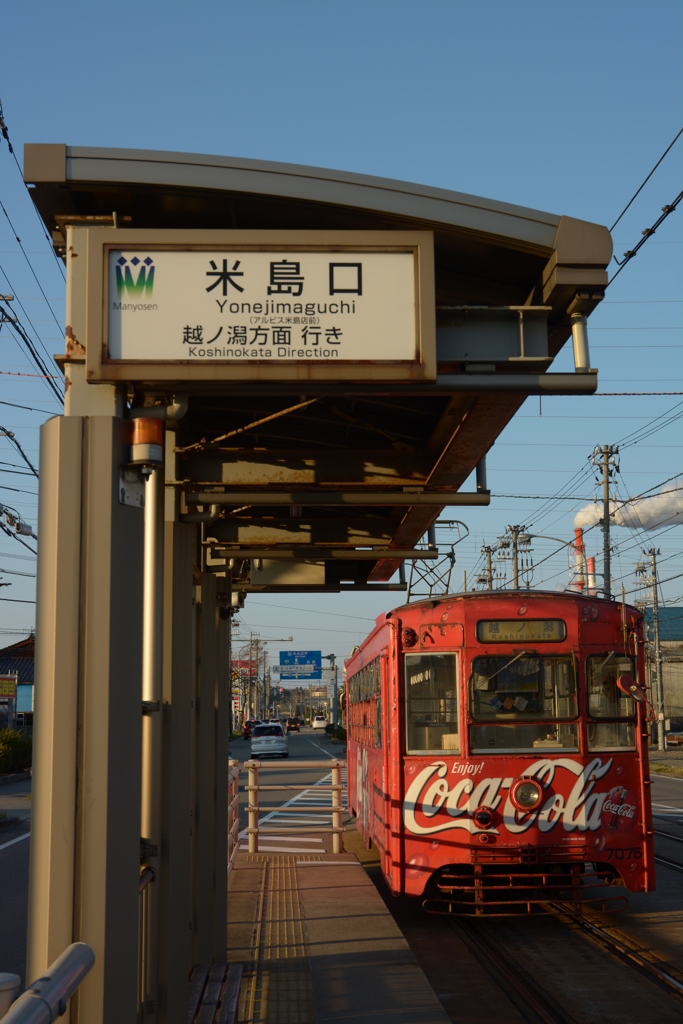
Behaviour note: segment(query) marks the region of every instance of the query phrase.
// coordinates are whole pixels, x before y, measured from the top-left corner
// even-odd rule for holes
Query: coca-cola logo
[[[477,831],[472,815],[482,805],[495,812],[493,827],[487,830],[494,835],[506,830],[510,834],[519,835],[534,827],[542,833],[549,833],[559,825],[564,832],[596,832],[602,827],[611,828],[613,810],[608,816],[603,806],[608,801],[619,806],[615,827],[622,829],[635,820],[636,800],[625,787],[614,787],[609,793],[596,791],[596,783],[608,773],[613,762],[596,756],[587,765],[567,757],[553,759],[543,758],[530,764],[519,774],[538,780],[543,790],[543,799],[533,811],[523,812],[514,806],[508,792],[514,780],[510,777],[481,777],[478,771],[464,777],[462,766],[455,764],[450,768],[445,761],[435,761],[419,770],[407,790],[403,807],[404,824],[408,832],[422,836],[453,830]]]
[[[636,822],[637,799],[634,793],[625,787],[617,785],[608,792],[603,803],[601,814],[601,823],[606,832],[623,831],[631,829]]]

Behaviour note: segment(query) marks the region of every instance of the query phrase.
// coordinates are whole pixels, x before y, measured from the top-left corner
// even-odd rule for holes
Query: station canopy
[[[234,559],[233,586],[246,590],[344,590],[386,583],[450,501],[487,503],[487,494],[462,495],[461,487],[529,394],[593,393],[597,385],[597,373],[552,373],[551,363],[572,333],[572,315],[588,315],[603,296],[612,246],[608,229],[595,224],[455,192],[376,177],[281,163],[182,153],[90,148],[38,144],[25,146],[24,176],[58,253],[65,256],[67,227],[116,227],[125,246],[126,233],[157,230],[259,232],[427,232],[433,240],[433,281],[436,349],[435,372],[431,379],[310,380],[304,370],[292,379],[188,379],[179,365],[176,378],[121,380],[129,407],[171,402],[181,392],[189,395],[188,412],[177,422],[175,480],[184,514],[214,506],[218,518],[203,525],[204,537],[211,541],[209,560]]]

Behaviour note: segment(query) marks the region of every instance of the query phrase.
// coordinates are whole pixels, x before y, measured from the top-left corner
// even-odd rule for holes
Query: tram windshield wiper
[[[595,671],[595,681],[597,682],[601,679],[603,671],[611,660],[615,657],[615,652],[614,650],[609,653],[605,659],[599,666]]]
[[[527,654],[526,650],[522,650],[509,661],[490,676],[485,680],[486,684],[488,682],[501,672],[503,671],[512,664]]]

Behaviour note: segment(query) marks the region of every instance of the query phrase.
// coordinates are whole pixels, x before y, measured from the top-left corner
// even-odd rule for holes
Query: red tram
[[[501,592],[453,595],[400,607],[379,617],[374,630],[346,663],[346,709],[348,744],[348,802],[364,841],[377,847],[385,877],[393,893],[424,896],[426,909],[443,913],[496,914],[541,911],[550,899],[590,904],[592,887],[623,884],[631,892],[654,890],[654,861],[645,704],[641,613],[631,606],[570,593]],[[622,909],[627,900],[597,898],[593,902],[605,909]]]

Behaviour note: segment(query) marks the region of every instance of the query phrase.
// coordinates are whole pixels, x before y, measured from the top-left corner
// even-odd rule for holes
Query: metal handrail
[[[228,878],[238,852],[239,844],[238,838],[239,830],[239,764],[237,760],[229,759],[228,792]]]
[[[310,785],[280,787],[259,785],[259,768],[275,768],[272,762],[268,763],[257,760],[244,761],[244,766],[248,771],[248,784],[246,788],[249,800],[248,809],[249,824],[246,833],[248,837],[248,853],[258,853],[258,834],[276,831],[282,834],[294,834],[302,832],[301,828],[283,828],[279,826],[276,830],[259,824],[259,811],[283,811],[287,813],[288,809],[276,806],[259,807],[259,791],[263,789],[269,791],[276,789],[301,790],[311,789]],[[306,833],[333,833],[333,854],[342,853],[342,835],[343,831],[341,797],[342,788],[341,771],[346,764],[345,759],[322,761],[289,761],[285,764],[277,763],[277,769],[332,769],[332,785],[317,788],[330,793],[331,797],[332,826],[317,826],[305,829]]]
[[[69,946],[49,967],[43,976],[35,981],[13,1004],[9,1011],[2,1019],[2,1024],[51,1024],[66,1012],[68,1001],[95,963],[95,953],[87,943],[78,942]]]

